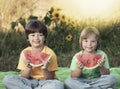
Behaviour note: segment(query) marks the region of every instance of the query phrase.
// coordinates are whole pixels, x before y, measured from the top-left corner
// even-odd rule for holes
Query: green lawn
[[[58,71],[56,73],[57,76],[60,81],[64,82],[64,80],[68,77],[69,77],[70,72],[69,68],[61,67],[59,67]],[[120,68],[112,68],[110,69],[112,76],[113,74],[116,78],[117,82],[116,86],[117,85],[116,89],[120,89]],[[9,71],[7,72],[0,72],[0,89],[5,89],[3,85],[2,81],[4,77],[5,76],[9,74],[14,74],[19,75],[19,73],[14,71]]]

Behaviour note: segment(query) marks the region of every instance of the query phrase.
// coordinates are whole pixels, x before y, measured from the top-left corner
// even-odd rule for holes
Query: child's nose
[[[35,35],[34,39],[39,39],[39,36],[37,35]]]
[[[88,46],[92,45],[91,44],[91,42],[88,42]]]

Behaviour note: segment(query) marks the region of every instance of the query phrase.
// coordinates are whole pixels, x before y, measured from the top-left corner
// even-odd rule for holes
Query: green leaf
[[[46,16],[44,19],[45,24],[47,24],[49,26],[51,23],[51,19],[50,18]]]
[[[32,16],[29,16],[28,20],[38,19],[38,17],[36,16],[30,15]]]
[[[11,22],[11,28],[14,29],[16,25],[17,27],[18,23],[18,22]]]
[[[21,18],[20,17],[19,22],[25,29],[26,22],[25,19]]]

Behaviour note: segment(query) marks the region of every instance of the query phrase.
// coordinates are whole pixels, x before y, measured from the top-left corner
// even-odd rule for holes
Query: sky
[[[59,8],[61,9],[61,13],[70,18],[76,19],[79,20],[88,18],[92,18],[103,19],[109,20],[117,18],[120,18],[120,0],[39,0],[39,2],[35,4],[39,7],[35,10],[34,14],[39,14],[44,17],[44,16],[48,10],[52,7]]]
[[[120,0],[50,0],[52,1],[52,5],[57,8],[61,8],[62,10],[62,14],[63,12],[66,16],[78,19],[89,18],[101,18],[108,19],[120,17]]]

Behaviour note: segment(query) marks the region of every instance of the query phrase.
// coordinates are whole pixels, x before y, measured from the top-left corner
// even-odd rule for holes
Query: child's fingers
[[[77,66],[81,69],[85,66],[80,62],[77,62]]]
[[[105,61],[105,60],[101,58],[101,59],[98,60],[98,62],[99,66],[103,66]]]
[[[26,59],[24,61],[27,66],[30,62],[30,60]]]
[[[103,54],[101,59],[104,59],[104,55]]]
[[[44,69],[48,67],[50,63],[50,61],[44,61],[42,67],[40,68]]]

